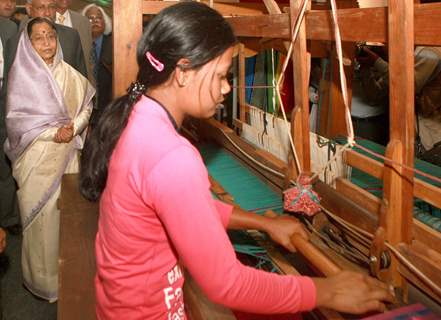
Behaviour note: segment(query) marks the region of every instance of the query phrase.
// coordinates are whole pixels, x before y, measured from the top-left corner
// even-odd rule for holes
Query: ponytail
[[[179,2],[179,3],[164,9],[150,21],[138,44],[137,51],[137,60],[139,68],[137,78],[139,82],[134,83],[128,90],[128,94],[119,98],[104,109],[86,142],[81,160],[80,181],[80,190],[83,196],[94,201],[98,199],[106,186],[108,170],[108,164],[113,151],[126,125],[134,105],[147,88],[153,88],[164,84],[175,70],[180,59],[186,58],[189,62],[186,68],[196,70],[220,55],[237,42],[231,27],[218,12],[204,4],[197,2]]]
[[[97,124],[91,132],[87,140],[83,149],[80,165],[80,193],[87,199],[91,201],[97,201],[106,185],[108,172],[108,164],[113,151],[124,129],[127,125],[133,107],[145,91],[145,86],[136,81],[130,87],[127,94],[117,99],[109,105],[108,105],[99,119]]]

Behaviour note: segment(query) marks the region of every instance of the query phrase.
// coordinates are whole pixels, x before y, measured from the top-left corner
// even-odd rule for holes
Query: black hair
[[[136,84],[130,87],[128,94],[118,98],[105,108],[87,140],[81,157],[80,178],[80,190],[83,196],[90,200],[95,201],[99,198],[107,183],[108,165],[112,153],[127,123],[131,112],[134,106],[146,89],[161,85],[166,82],[177,67],[189,69],[197,69],[219,56],[236,43],[236,38],[231,27],[218,12],[204,4],[197,2],[181,2],[163,10],[150,21],[138,44],[137,51],[137,60],[139,67]],[[160,72],[152,65],[146,57],[147,51],[164,65]],[[184,66],[178,66],[178,62],[182,59],[187,59],[189,63]],[[143,92],[138,91],[141,87]]]
[[[32,33],[32,29],[35,24],[45,23],[49,25],[56,33],[57,31],[55,25],[52,21],[46,18],[42,17],[38,17],[31,19],[28,23],[27,28],[27,32],[29,36],[30,37]]]

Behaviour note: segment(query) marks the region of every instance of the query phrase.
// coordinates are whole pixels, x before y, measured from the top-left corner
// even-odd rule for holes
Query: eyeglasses
[[[30,37],[31,41],[39,44],[43,44],[47,42],[49,42],[51,43],[56,41],[57,39],[57,35],[54,33],[48,33],[50,34],[42,35],[37,35]]]
[[[92,22],[97,21],[101,21],[104,19],[102,18],[104,17],[100,16],[90,15],[92,16],[88,16],[89,21]]]

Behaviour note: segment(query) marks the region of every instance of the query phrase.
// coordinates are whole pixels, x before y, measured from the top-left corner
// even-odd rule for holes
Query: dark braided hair
[[[197,2],[181,2],[163,10],[151,20],[138,44],[137,53],[137,60],[139,67],[137,79],[130,87],[127,94],[118,98],[105,108],[97,123],[85,144],[81,160],[80,177],[80,191],[87,199],[95,201],[99,198],[106,185],[109,159],[126,125],[134,105],[147,89],[163,84],[168,80],[175,69],[179,60],[185,58],[190,62],[185,65],[185,69],[198,69],[213,59],[221,55],[229,48],[237,42],[231,27],[218,12],[204,4]],[[162,64],[162,68],[158,68],[146,58],[147,51]]]

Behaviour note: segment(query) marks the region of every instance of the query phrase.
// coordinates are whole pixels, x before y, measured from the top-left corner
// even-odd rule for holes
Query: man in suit
[[[6,18],[7,19],[11,19],[11,18],[14,13],[16,9],[16,0],[0,0],[0,17]]]
[[[3,145],[6,138],[5,117],[5,109],[3,104],[0,104],[0,226],[6,228],[11,233],[16,234],[20,232],[19,223],[19,214],[16,193],[16,186],[12,174],[10,166],[3,149]],[[1,49],[0,58],[0,87],[2,87],[4,61],[3,58],[6,51],[6,45],[9,39],[13,38],[17,32],[17,25],[8,19],[0,18],[0,45]]]
[[[79,32],[82,47],[85,57],[88,76],[90,81],[94,83],[93,73],[92,50],[92,36],[91,25],[88,19],[79,13],[69,9],[72,3],[72,0],[56,0],[56,17],[55,22],[58,24],[73,28]]]
[[[95,4],[91,4],[82,9],[82,14],[88,18],[92,27],[92,32],[94,56],[94,72],[97,82],[96,81],[97,93],[97,103],[92,114],[90,122],[92,127],[98,120],[103,110],[112,101],[112,63],[113,59],[112,30],[112,23],[111,19],[101,7]]]

